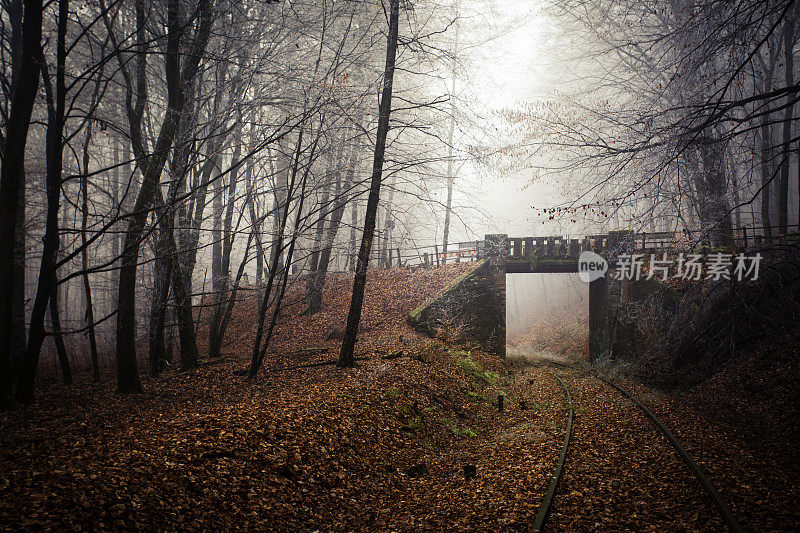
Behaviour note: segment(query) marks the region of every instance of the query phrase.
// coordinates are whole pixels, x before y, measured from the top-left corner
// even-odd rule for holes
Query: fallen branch
[[[310,363],[288,367],[280,368],[270,369],[271,372],[275,372],[292,370],[304,368],[318,367],[331,365],[335,365],[338,361],[338,359],[333,359],[320,362]],[[249,369],[244,369],[240,370],[234,371],[234,375],[245,375],[249,373]],[[368,360],[370,357],[357,357],[354,361],[359,361]]]
[[[320,362],[310,363],[288,367],[282,368],[272,369],[273,372],[291,370],[303,368],[318,367],[322,366],[335,365],[338,361],[338,359],[333,359]],[[357,357],[353,360],[358,361],[368,360],[370,357]]]

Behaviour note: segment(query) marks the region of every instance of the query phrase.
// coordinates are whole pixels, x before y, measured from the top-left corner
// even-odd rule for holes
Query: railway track
[[[670,443],[687,466],[698,480],[718,511],[724,523],[731,532],[739,533],[744,531],[729,508],[724,500],[709,479],[676,438],[656,416],[636,397],[612,381],[596,374],[596,378],[634,403],[637,408],[644,413],[660,432]],[[569,447],[572,431],[574,412],[571,394],[567,386],[560,377],[554,376],[564,390],[569,408],[564,440],[553,478],[543,499],[532,528],[535,533],[543,531],[551,507],[556,494],[558,484],[562,476]],[[570,366],[550,360],[550,364],[563,368],[572,369]]]
[[[565,435],[560,456],[556,468],[555,473],[544,498],[532,528],[533,532],[542,532],[545,522],[549,514],[550,508],[556,492],[558,484],[561,478],[569,447],[571,437],[574,414],[574,410],[570,393],[565,383],[558,377],[554,376],[565,392],[569,408]]]

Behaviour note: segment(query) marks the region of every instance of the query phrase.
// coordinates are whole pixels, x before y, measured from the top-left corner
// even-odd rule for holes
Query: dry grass
[[[588,359],[589,344],[588,313],[577,301],[574,305],[562,308],[544,319],[533,322],[522,320],[507,331],[507,356],[511,359],[518,359],[528,361],[540,359],[559,360],[563,362],[570,361],[582,361]]]

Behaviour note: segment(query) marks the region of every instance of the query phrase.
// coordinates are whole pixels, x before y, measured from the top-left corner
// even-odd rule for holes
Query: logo
[[[589,283],[605,276],[608,269],[608,264],[602,256],[590,251],[585,251],[580,254],[578,265],[578,271],[580,279],[585,282]]]

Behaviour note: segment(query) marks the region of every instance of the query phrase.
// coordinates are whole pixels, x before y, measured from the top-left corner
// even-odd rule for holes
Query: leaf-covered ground
[[[244,302],[237,310],[222,360],[188,373],[172,373],[145,382],[146,393],[132,396],[113,395],[113,383],[80,384],[70,389],[45,383],[36,404],[0,415],[0,528],[8,530],[269,530],[288,531],[429,530],[528,531],[551,477],[563,437],[566,418],[565,396],[554,376],[562,376],[572,391],[576,409],[574,441],[547,529],[554,531],[630,530],[715,530],[723,526],[695,480],[652,426],[632,405],[587,372],[518,362],[507,364],[469,347],[453,347],[418,336],[406,326],[405,315],[473,265],[463,264],[434,269],[371,272],[358,355],[369,357],[357,369],[339,370],[331,366],[281,370],[291,366],[335,358],[348,303],[349,278],[333,277],[327,287],[324,312],[312,317],[297,316],[303,306],[293,306],[282,322],[263,372],[252,382],[233,373],[245,366],[254,328],[254,301]],[[658,413],[709,473],[747,530],[793,530],[798,522],[797,464],[786,452],[787,442],[762,444],[681,399],[627,384]],[[504,395],[504,412],[498,413],[497,396]]]

